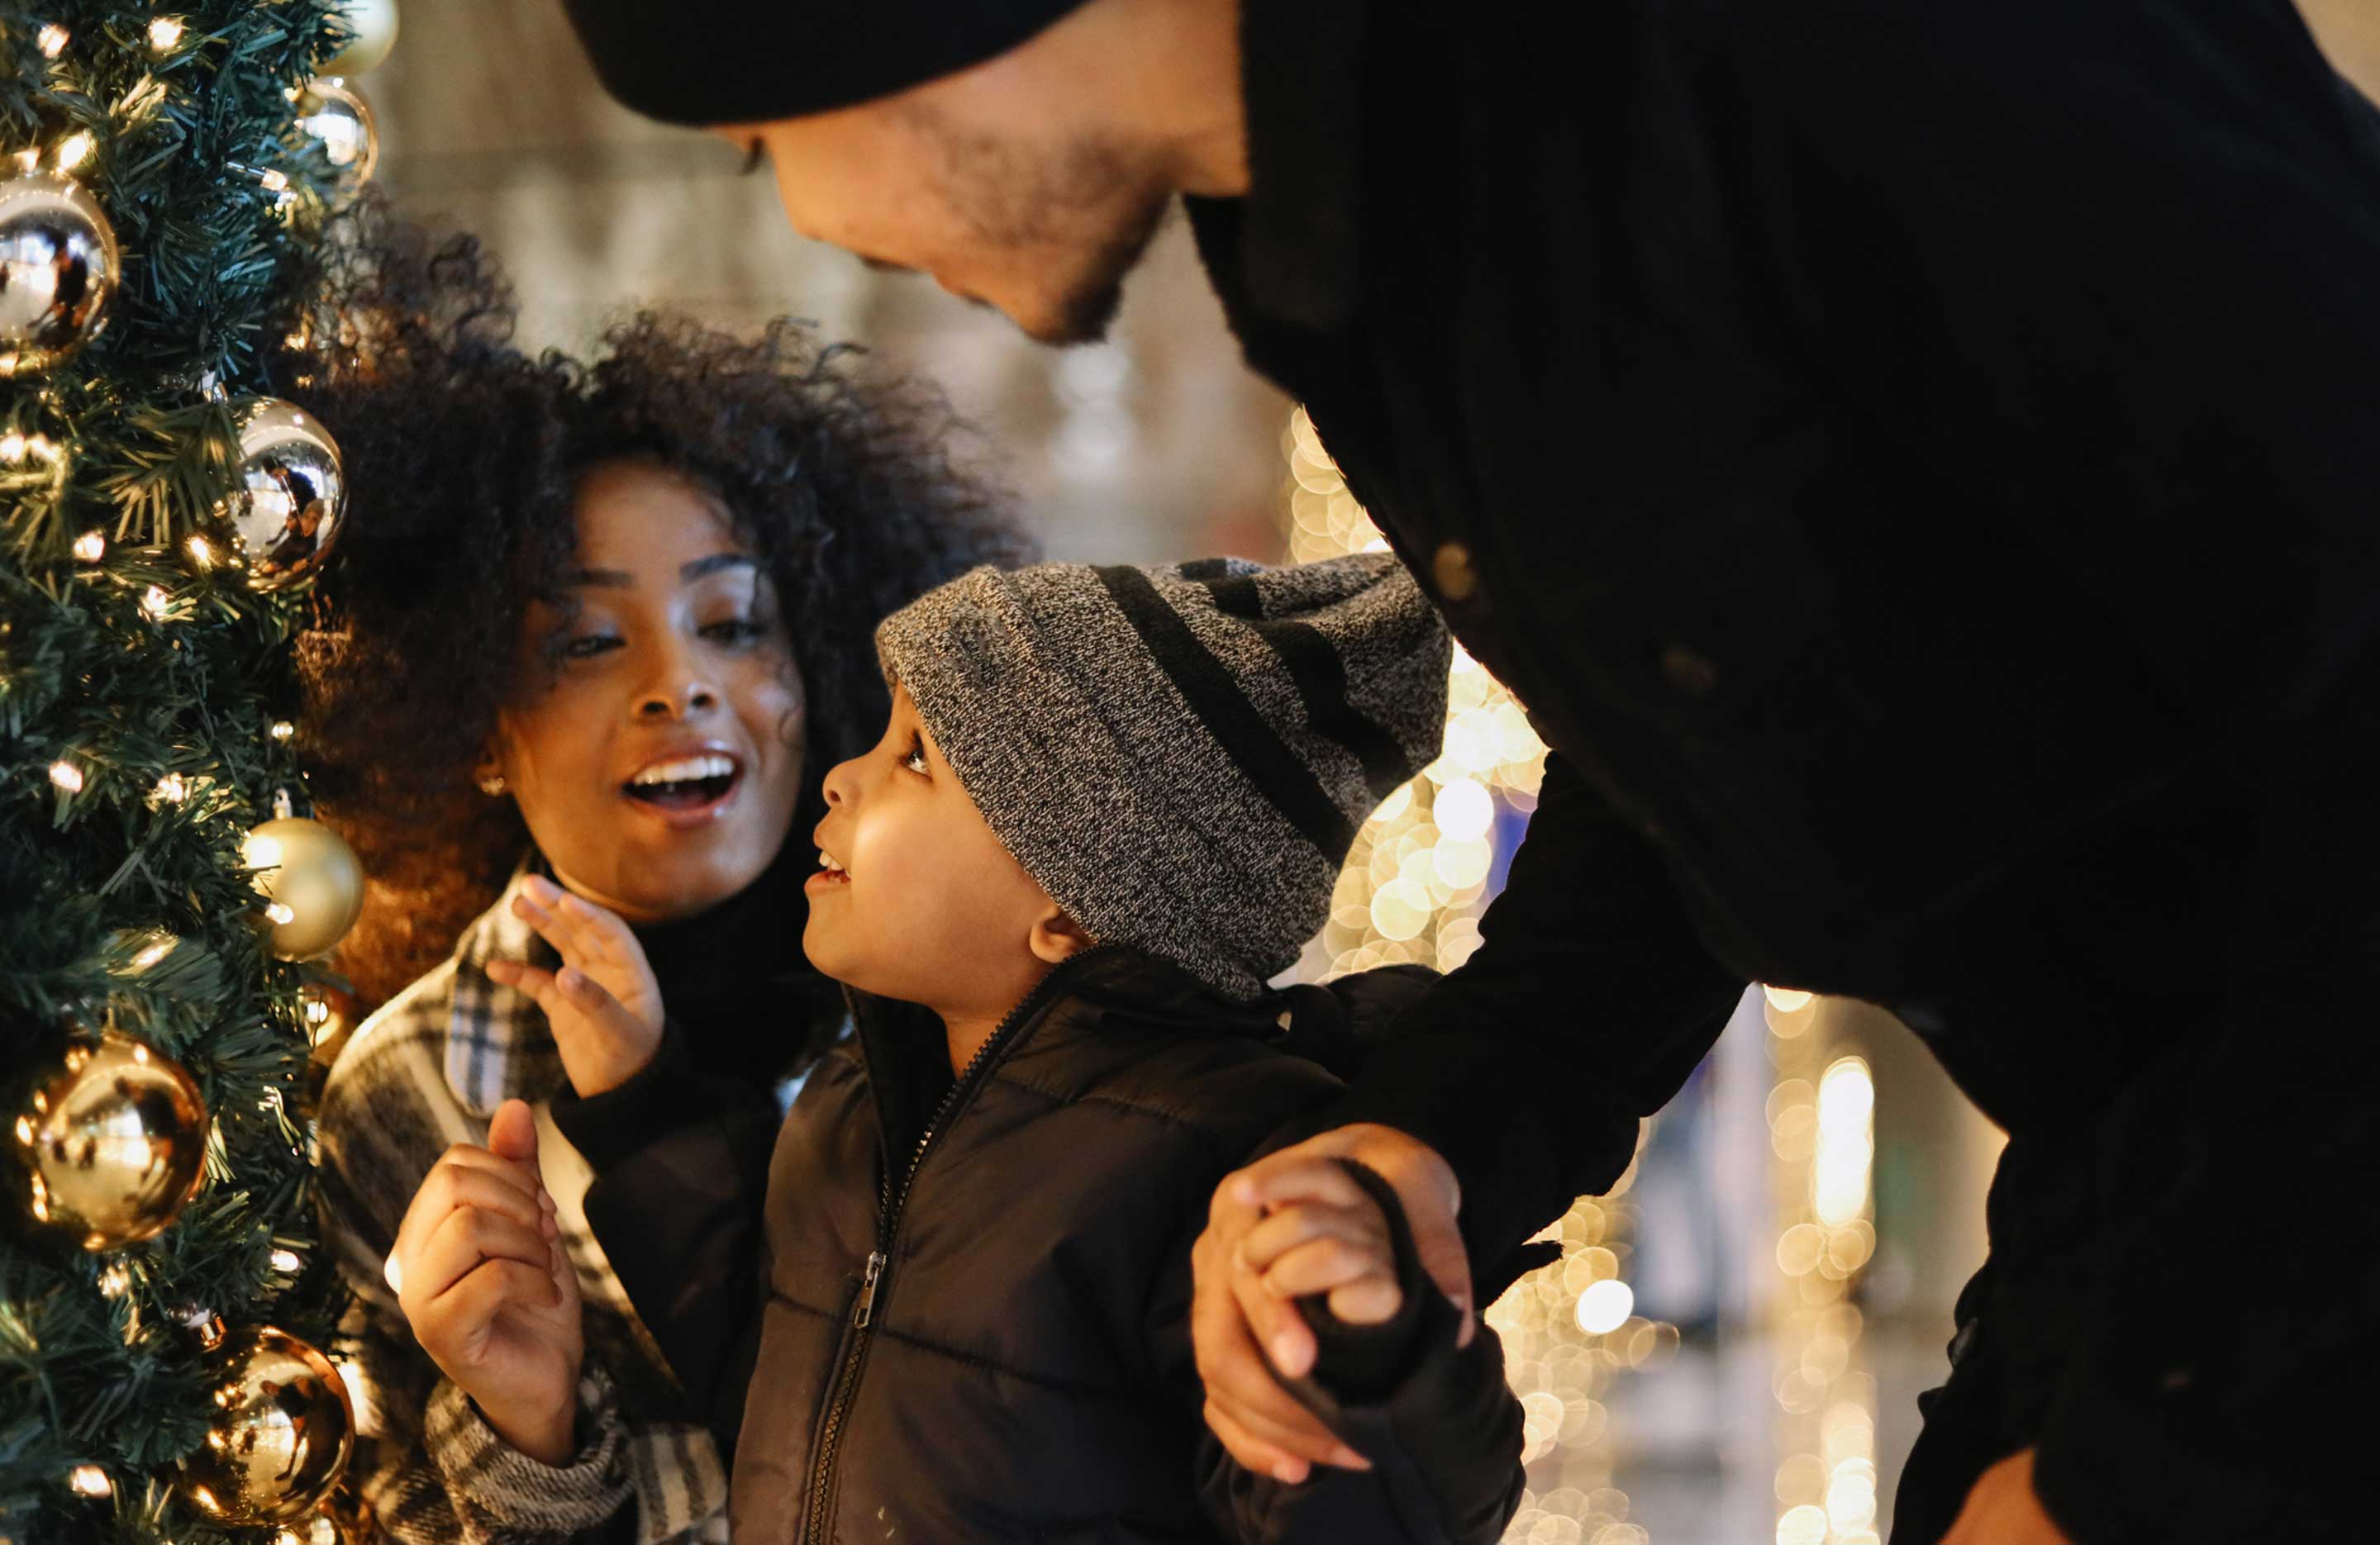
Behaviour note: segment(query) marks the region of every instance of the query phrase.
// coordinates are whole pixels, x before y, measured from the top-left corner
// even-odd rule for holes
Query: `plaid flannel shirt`
[[[727,1539],[725,1470],[709,1431],[687,1417],[674,1381],[588,1226],[582,1206],[592,1171],[552,1123],[547,1103],[565,1079],[546,1019],[530,998],[489,978],[484,967],[497,958],[556,964],[552,949],[510,911],[510,900],[533,865],[524,864],[497,903],[466,929],[452,958],[406,989],[361,1025],[329,1076],[319,1115],[325,1231],[358,1301],[344,1330],[359,1427],[355,1473],[386,1538],[402,1545],[552,1545],[602,1527],[633,1503],[638,1545],[722,1545]],[[452,1143],[484,1143],[491,1115],[508,1097],[528,1101],[537,1113],[540,1165],[582,1287],[587,1350],[581,1386],[581,1451],[564,1466],[546,1466],[510,1448],[418,1345],[382,1272],[407,1205],[431,1167]]]

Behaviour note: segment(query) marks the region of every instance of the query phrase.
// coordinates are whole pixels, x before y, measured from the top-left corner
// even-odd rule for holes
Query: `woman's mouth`
[[[694,825],[709,819],[723,808],[740,783],[743,770],[735,757],[720,753],[707,752],[654,762],[642,768],[621,787],[625,797],[669,819],[674,825]]]

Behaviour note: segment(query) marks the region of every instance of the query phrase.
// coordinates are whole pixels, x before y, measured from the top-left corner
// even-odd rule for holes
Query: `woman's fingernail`
[[[1303,1482],[1308,1474],[1308,1467],[1303,1460],[1288,1459],[1276,1464],[1273,1473],[1276,1479],[1285,1483],[1295,1484]]]
[[[1285,1373],[1295,1374],[1293,1365],[1303,1350],[1296,1337],[1285,1333],[1275,1337],[1270,1344],[1272,1359],[1277,1369]]]

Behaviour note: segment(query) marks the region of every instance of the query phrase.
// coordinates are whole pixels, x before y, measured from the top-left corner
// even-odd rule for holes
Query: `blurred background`
[[[1915,1394],[1944,1376],[1952,1298],[1984,1255],[1982,1202],[1999,1138],[1954,1092],[1914,1038],[1874,1008],[1752,987],[1715,1052],[1645,1134],[1635,1165],[1609,1197],[1583,1199],[1558,1225],[1564,1259],[1519,1285],[1493,1309],[1527,1413],[1531,1490],[1510,1539],[1572,1545],[1873,1545],[1889,1531],[1890,1489],[1916,1430]],[[1226,551],[1270,561],[1351,550],[1375,538],[1295,405],[1245,370],[1178,221],[1135,279],[1111,344],[1060,353],[1027,344],[1001,318],[794,235],[767,177],[726,143],[638,120],[603,98],[550,3],[406,0],[395,54],[356,84],[378,113],[381,180],[410,211],[478,232],[504,260],[522,291],[524,344],[577,349],[635,305],[671,307],[736,330],[789,313],[869,348],[880,365],[936,380],[983,434],[977,451],[1022,501],[1052,558],[1137,562]],[[1343,877],[1331,924],[1298,969],[1308,977],[1397,960],[1459,964],[1531,807],[1543,754],[1517,708],[1473,662],[1458,658],[1446,756],[1367,826]],[[2348,73],[2380,79],[2380,3],[2307,0],[2308,17]]]

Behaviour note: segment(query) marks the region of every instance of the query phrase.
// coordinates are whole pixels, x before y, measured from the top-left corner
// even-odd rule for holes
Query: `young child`
[[[1392,1190],[1367,1171],[1273,1215],[1250,1241],[1251,1263],[1315,1325],[1321,1356],[1294,1389],[1369,1465],[1289,1480],[1244,1472],[1206,1435],[1186,1322],[1195,1239],[1215,1185],[1278,1129],[1341,1089],[1324,1068],[1286,1049],[1351,1000],[1266,991],[1321,923],[1356,824],[1438,752],[1451,645],[1425,597],[1391,558],[1373,555],[1280,570],[1228,560],[1149,570],[1059,565],[967,573],[891,616],[877,639],[895,699],[883,740],[830,772],[804,948],[817,967],[851,986],[858,1033],[810,1077],[781,1135],[769,1180],[756,1359],[735,1448],[730,1512],[738,1545],[850,1540],[1485,1542],[1499,1538],[1521,1494],[1521,1419],[1489,1330],[1458,1349],[1454,1312],[1420,1273]],[[693,1150],[662,1141],[654,1166],[682,1188]],[[670,1316],[628,1282],[659,1334]]]

